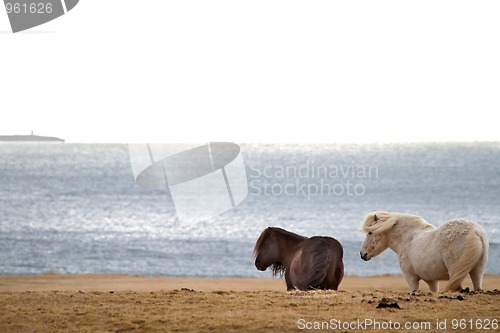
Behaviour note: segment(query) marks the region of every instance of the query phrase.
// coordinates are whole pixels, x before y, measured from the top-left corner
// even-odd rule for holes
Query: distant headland
[[[66,142],[64,141],[66,140],[55,137],[50,137],[44,136],[34,135],[32,130],[31,135],[0,135],[0,142],[54,142]]]

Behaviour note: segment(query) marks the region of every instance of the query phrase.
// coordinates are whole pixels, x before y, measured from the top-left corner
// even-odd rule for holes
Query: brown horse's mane
[[[279,262],[272,264],[272,271],[273,277],[279,276],[280,278],[284,277],[286,268],[283,263]]]
[[[290,238],[296,241],[301,241],[308,238],[277,227],[267,227],[261,234],[256,242],[253,253],[254,259],[257,257],[263,245],[269,236],[273,233],[277,233],[285,237]],[[276,262],[271,266],[273,276],[278,276],[283,277],[285,273],[285,268],[284,264],[280,262]]]

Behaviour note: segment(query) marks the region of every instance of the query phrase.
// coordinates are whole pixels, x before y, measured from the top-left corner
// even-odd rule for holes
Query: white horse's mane
[[[401,213],[393,212],[379,211],[375,211],[370,213],[366,216],[364,221],[361,227],[361,231],[365,233],[371,232],[375,234],[383,233],[393,228],[396,223],[403,223],[407,225],[411,224],[412,227],[421,229],[434,228],[434,227],[419,216]]]

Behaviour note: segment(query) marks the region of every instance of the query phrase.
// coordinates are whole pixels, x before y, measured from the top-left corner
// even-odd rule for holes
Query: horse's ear
[[[377,222],[379,219],[375,213],[374,217],[374,221]]]

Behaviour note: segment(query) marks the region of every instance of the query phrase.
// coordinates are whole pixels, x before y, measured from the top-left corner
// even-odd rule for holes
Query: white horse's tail
[[[460,287],[463,280],[469,273],[479,262],[481,260],[483,261],[487,259],[488,244],[482,243],[485,241],[482,236],[474,228],[466,235],[465,242],[465,246],[462,253],[453,268],[453,272],[444,291],[457,291]]]

